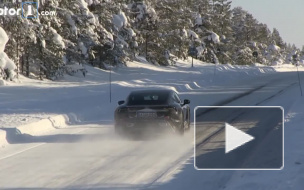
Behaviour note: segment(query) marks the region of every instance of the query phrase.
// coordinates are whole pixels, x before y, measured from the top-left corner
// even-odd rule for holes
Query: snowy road
[[[115,136],[111,127],[96,126],[90,125],[88,129],[86,126],[78,126],[74,129],[68,130],[64,133],[36,138],[32,138],[32,148],[10,157],[8,152],[0,157],[0,179],[1,189],[39,189],[46,188],[89,189],[127,189],[142,188],[153,181],[163,173],[166,168],[172,167],[172,163],[178,162],[181,155],[186,155],[191,156],[191,150],[193,138],[191,134],[187,134],[184,138],[168,137],[161,138],[155,141],[136,141],[124,140]],[[75,135],[70,133],[80,132]],[[30,138],[26,140],[29,142]]]
[[[38,137],[24,137],[21,142],[10,146],[1,152],[0,159],[0,190],[5,189],[11,190],[44,189],[142,189],[192,189],[185,183],[179,184],[177,180],[183,180],[177,175],[183,174],[183,170],[176,172],[178,167],[185,163],[193,154],[193,132],[188,133],[182,138],[167,136],[154,140],[142,141],[133,141],[121,139],[114,135],[112,126],[92,124],[92,125],[75,126],[69,129],[63,129],[58,131],[54,134]],[[283,106],[287,111],[292,101],[293,100],[281,102],[275,101],[278,96],[284,96],[289,97],[298,92],[298,88],[295,73],[279,73],[264,77],[257,82],[253,81],[247,88],[240,88],[240,86],[227,86],[221,89],[216,89],[216,95],[221,94],[222,98],[227,105],[243,106],[244,105],[264,105]],[[202,172],[208,179],[214,183],[206,183],[207,189],[219,189],[224,186],[229,179],[232,172],[215,173],[217,172]],[[228,89],[238,89],[233,96],[227,97],[226,93]],[[206,131],[203,138],[210,136],[211,132]],[[209,93],[200,97],[202,98],[213,95]],[[196,105],[199,106],[199,101],[196,101]],[[178,176],[172,180],[173,175]]]
[[[212,110],[200,117],[196,121],[196,167],[203,169],[220,169],[224,168],[235,169],[239,168],[266,169],[272,168],[274,169],[278,169],[282,167],[283,143],[282,139],[283,129],[282,123],[283,121],[283,111],[279,108],[263,108],[259,109],[255,108],[241,108],[233,109],[228,108],[224,109],[218,109]],[[255,140],[252,142],[239,147],[228,154],[225,153],[225,143],[227,143],[227,139],[225,137],[225,123],[228,123],[248,134],[254,136]],[[208,138],[204,138],[206,132],[207,130]]]

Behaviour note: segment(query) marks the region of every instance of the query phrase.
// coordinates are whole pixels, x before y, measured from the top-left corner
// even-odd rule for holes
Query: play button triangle
[[[225,123],[226,140],[225,147],[225,152],[226,154],[243,145],[255,139],[253,136],[249,135],[238,129],[232,126],[227,123]]]

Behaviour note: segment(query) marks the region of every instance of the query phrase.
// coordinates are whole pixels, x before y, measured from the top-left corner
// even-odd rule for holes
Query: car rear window
[[[165,92],[141,92],[137,93],[131,93],[128,99],[128,105],[163,105],[167,103],[167,98],[168,100],[169,93]]]

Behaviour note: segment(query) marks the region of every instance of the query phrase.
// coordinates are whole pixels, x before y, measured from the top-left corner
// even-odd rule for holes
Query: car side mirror
[[[118,101],[118,105],[121,105],[125,103],[125,101],[123,99],[122,101]]]
[[[190,100],[186,99],[184,101],[184,105],[189,104],[190,104]]]

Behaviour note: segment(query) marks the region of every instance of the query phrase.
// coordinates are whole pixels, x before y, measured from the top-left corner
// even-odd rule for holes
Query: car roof
[[[133,94],[131,95],[135,94],[150,93],[165,93],[169,94],[169,93],[173,92],[173,90],[161,89],[154,89],[156,90],[150,89],[152,90],[139,90],[133,91],[129,94]]]

